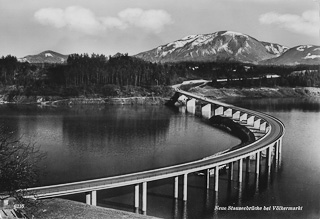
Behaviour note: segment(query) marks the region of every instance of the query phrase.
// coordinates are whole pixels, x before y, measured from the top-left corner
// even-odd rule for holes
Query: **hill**
[[[231,62],[254,63],[256,64],[261,61],[264,60],[277,57],[287,50],[287,47],[277,44],[257,41],[257,39],[245,34],[228,31],[221,31],[209,34],[205,34],[191,35],[167,44],[158,47],[148,51],[140,53],[134,56],[144,60],[154,62],[170,62],[193,61],[200,61],[205,62],[212,61]]]
[[[258,64],[269,65],[316,65],[320,65],[320,46],[308,45],[302,45],[291,48],[281,55],[281,56],[267,60],[263,60]]]
[[[18,61],[23,62],[28,62],[34,64],[44,63],[57,64],[61,64],[66,63],[68,56],[69,55],[63,55],[59,53],[49,50],[48,50],[35,55],[29,55],[22,58],[19,58]]]

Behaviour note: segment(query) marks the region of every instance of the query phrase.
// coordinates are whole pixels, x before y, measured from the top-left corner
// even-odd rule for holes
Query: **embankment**
[[[60,105],[74,105],[93,104],[97,104],[132,105],[159,105],[165,103],[166,98],[160,97],[141,97],[107,98],[90,98],[86,97],[68,98],[63,99],[62,97],[52,96],[16,96],[9,100],[9,99],[3,96],[0,99],[0,103],[26,104],[35,104],[59,106]]]
[[[320,88],[310,87],[297,87],[295,88],[285,87],[267,88],[269,87],[253,88],[219,88],[219,89],[208,86],[202,87],[204,88],[198,87],[192,88],[188,91],[198,94],[215,99],[222,99],[230,97],[238,97],[261,98],[273,98],[294,97],[320,97]]]

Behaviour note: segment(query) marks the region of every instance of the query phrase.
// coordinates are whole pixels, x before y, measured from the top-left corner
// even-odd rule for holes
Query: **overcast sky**
[[[96,53],[108,55],[112,55],[118,52],[133,55],[193,34],[210,33],[223,30],[230,30],[247,34],[259,40],[283,44],[290,47],[308,44],[319,45],[319,11],[318,4],[312,0],[169,0],[38,0],[0,0],[0,56],[10,54],[21,57],[31,54],[37,54],[45,50],[53,50],[62,54],[79,53]]]

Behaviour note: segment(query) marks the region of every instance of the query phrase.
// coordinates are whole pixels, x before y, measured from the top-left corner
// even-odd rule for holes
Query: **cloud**
[[[172,23],[172,21],[171,17],[166,11],[160,10],[153,10],[143,11],[142,9],[136,8],[130,8],[122,11],[118,14],[119,18],[124,22],[138,27],[150,30],[154,32],[158,33],[162,31],[165,25]]]
[[[267,3],[265,4],[274,3],[284,3],[297,2],[301,0],[228,0],[230,1],[239,2],[243,2],[258,3]]]
[[[314,10],[304,11],[301,15],[291,14],[280,14],[275,12],[271,12],[261,15],[259,19],[260,23],[270,25],[274,25],[292,32],[315,37],[318,36],[320,24],[318,11]]]
[[[67,28],[88,34],[95,35],[114,28],[122,30],[132,27],[137,27],[149,32],[158,33],[162,31],[166,25],[173,23],[171,16],[165,10],[143,10],[139,8],[129,8],[119,12],[117,17],[97,17],[91,10],[78,6],[70,6],[65,9],[55,8],[44,8],[37,11],[34,15],[35,19],[43,25],[48,25],[57,28]]]

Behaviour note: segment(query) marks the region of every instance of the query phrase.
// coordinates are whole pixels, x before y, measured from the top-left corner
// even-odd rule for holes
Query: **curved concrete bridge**
[[[238,166],[237,180],[240,184],[240,189],[243,178],[243,163],[245,160],[247,169],[250,165],[250,159],[255,159],[255,172],[258,177],[261,170],[260,166],[263,152],[266,156],[266,165],[269,177],[272,163],[273,160],[278,167],[281,162],[281,154],[282,140],[285,130],[283,123],[277,119],[267,114],[234,106],[200,96],[175,88],[176,92],[174,96],[170,99],[171,104],[181,99],[185,101],[187,106],[187,112],[192,113],[198,112],[202,117],[207,118],[217,115],[228,117],[237,122],[248,127],[256,135],[256,140],[252,143],[240,148],[234,150],[230,150],[199,160],[187,163],[152,170],[117,176],[76,182],[47,186],[31,188],[27,189],[28,197],[37,198],[39,199],[81,193],[86,193],[86,204],[97,205],[97,191],[107,189],[125,186],[134,186],[135,201],[133,203],[137,211],[139,210],[140,196],[140,190],[142,190],[141,211],[147,212],[147,182],[169,178],[173,178],[173,194],[174,198],[178,198],[179,177],[183,177],[183,190],[182,199],[187,202],[188,186],[188,174],[200,171],[206,171],[206,183],[208,189],[210,186],[210,173],[214,173],[214,190],[218,192],[219,186],[219,170],[223,166],[229,166],[228,171],[230,180],[235,180],[234,173],[234,163]]]

